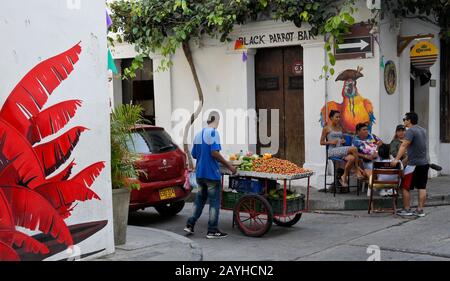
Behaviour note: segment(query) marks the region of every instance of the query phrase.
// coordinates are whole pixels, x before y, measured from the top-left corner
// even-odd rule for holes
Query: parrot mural
[[[322,108],[320,115],[320,120],[322,127],[326,126],[330,110],[338,110],[341,114],[341,124],[344,132],[350,133],[354,133],[357,124],[362,123],[368,123],[370,132],[372,130],[372,126],[375,122],[375,118],[371,101],[361,96],[357,87],[357,79],[363,77],[362,71],[362,67],[358,66],[356,70],[352,69],[348,69],[340,73],[337,77],[335,81],[344,81],[342,92],[343,101],[340,103],[333,101],[328,102],[327,105]]]

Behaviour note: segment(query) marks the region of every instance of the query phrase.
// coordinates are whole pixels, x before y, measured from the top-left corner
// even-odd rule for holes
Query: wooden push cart
[[[270,229],[273,222],[278,225],[288,227],[297,223],[300,219],[303,213],[309,211],[310,177],[314,174],[313,172],[291,175],[286,175],[245,171],[239,171],[232,176],[225,172],[222,175],[222,192],[221,209],[233,210],[233,228],[236,224],[243,234],[253,237],[260,237],[267,233]],[[263,183],[263,188],[262,192],[224,192],[224,175],[230,175],[230,182],[233,178],[257,180]],[[304,194],[294,199],[287,200],[287,191],[291,189],[291,180],[307,179],[307,188],[306,201]],[[279,180],[283,180],[283,197],[278,199],[270,198],[268,193],[269,189],[269,184]]]

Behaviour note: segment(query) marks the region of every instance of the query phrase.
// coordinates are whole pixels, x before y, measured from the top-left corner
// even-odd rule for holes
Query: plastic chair
[[[347,161],[345,159],[336,157],[329,157],[328,154],[329,147],[327,144],[326,149],[326,157],[325,174],[324,187],[324,191],[327,192],[327,186],[329,186],[334,185],[334,189],[333,196],[337,195],[336,194],[338,178],[337,177],[337,168],[339,163],[344,164],[344,166]],[[332,183],[327,184],[327,176],[326,176],[328,169],[328,164],[329,160],[331,160],[333,164],[333,176],[334,182]],[[345,140],[345,144],[342,145],[344,146],[352,146],[353,136],[348,134],[343,134]],[[358,180],[356,185],[349,185],[348,188],[355,187],[357,188],[357,195],[359,196],[360,185]],[[350,172],[347,179],[348,184],[350,181]]]
[[[343,134],[345,141],[344,147],[345,146],[351,146],[353,141],[353,136],[349,134]]]
[[[370,214],[372,210],[372,207],[374,190],[383,189],[392,189],[393,193],[392,198],[392,210],[395,215],[397,207],[398,191],[403,175],[403,171],[402,167],[399,162],[396,167],[391,167],[389,162],[374,162],[373,166],[372,175],[369,181],[370,199],[369,198],[368,213]],[[379,179],[380,175],[384,175],[395,176],[387,180]]]

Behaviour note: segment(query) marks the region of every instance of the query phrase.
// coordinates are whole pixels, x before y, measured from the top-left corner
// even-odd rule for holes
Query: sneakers
[[[387,189],[389,190],[383,189],[381,189],[379,193],[380,196],[385,197],[391,197],[393,196],[393,192],[392,189]]]
[[[404,209],[400,209],[402,210],[398,210],[396,214],[400,216],[413,216],[413,211],[412,213],[410,209],[406,210]]]
[[[379,196],[383,197],[387,197],[388,194],[386,190],[385,189],[381,189],[379,192]]]
[[[441,171],[442,169],[442,167],[436,164],[432,163],[429,165],[430,168],[435,170],[437,171]]]
[[[219,231],[212,232],[208,232],[206,238],[210,239],[214,239],[223,238],[227,237],[229,235],[226,233],[224,233],[218,230]]]
[[[208,232],[206,238],[210,239],[223,238],[227,237],[229,235],[226,233],[224,233],[218,230],[214,232]],[[185,228],[184,227],[184,231],[188,233],[189,234],[194,234],[194,226],[187,224]]]
[[[424,211],[423,210],[419,210],[417,209],[413,211],[413,215],[419,217],[424,217],[425,215]]]
[[[190,234],[194,234],[194,226],[187,224],[185,228],[184,227],[184,231]]]
[[[402,209],[402,210],[397,211],[397,215],[402,216],[409,216],[424,217],[425,215],[424,211],[423,210],[419,210],[417,209],[413,211],[409,210]]]

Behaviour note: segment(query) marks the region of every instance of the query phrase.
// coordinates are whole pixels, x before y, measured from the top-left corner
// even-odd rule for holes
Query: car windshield
[[[161,153],[171,151],[176,149],[176,145],[172,141],[169,135],[163,130],[137,130],[131,134],[131,139],[127,143],[129,149],[137,153]]]

